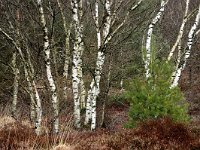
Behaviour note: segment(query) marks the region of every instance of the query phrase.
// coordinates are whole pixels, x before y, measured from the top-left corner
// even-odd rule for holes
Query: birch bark
[[[17,104],[18,92],[19,82],[20,76],[19,72],[20,73],[18,68],[17,67],[16,61],[17,55],[17,54],[15,51],[13,54],[12,65],[14,76],[13,90],[13,94],[12,109],[12,115],[16,120],[17,116],[16,118]]]
[[[178,48],[178,52],[176,64],[175,70],[172,74],[172,83],[171,87],[175,86],[173,84],[173,83],[175,79],[177,71],[178,71],[181,60],[182,43],[181,41],[183,36],[184,30],[185,25],[188,20],[188,12],[190,0],[187,0],[186,3],[185,11],[184,16],[179,32],[178,36],[175,43],[172,48],[169,54],[167,62],[168,61],[170,61],[172,57],[173,56],[177,46]]]
[[[188,39],[187,44],[186,51],[184,55],[184,61],[182,65],[176,70],[175,76],[172,84],[171,87],[174,87],[178,85],[178,82],[180,78],[182,71],[184,70],[187,63],[188,58],[190,57],[192,45],[195,37],[195,33],[199,24],[200,20],[200,4],[198,10],[198,11],[193,25],[190,30],[188,35]]]
[[[86,102],[86,110],[85,125],[87,125],[91,120],[92,103],[92,99],[94,99],[94,93],[93,93],[96,80],[95,82],[94,78],[90,84],[90,87],[88,93],[88,94]],[[95,2],[95,12],[93,17],[94,17],[95,24],[96,28],[97,38],[97,46],[98,50],[100,50],[101,44],[101,34],[99,24],[99,1],[97,0]]]
[[[79,73],[80,69],[79,66],[81,62],[80,53],[80,47],[81,39],[79,31],[80,26],[78,15],[78,4],[77,0],[73,0],[71,1],[72,13],[73,25],[75,33],[75,36],[73,46],[73,58],[72,63],[73,61],[72,72],[72,87],[73,91],[74,107],[74,124],[76,128],[80,128],[81,123],[80,120],[80,97],[79,92],[80,78]]]
[[[109,0],[105,0],[105,5],[104,3],[105,11],[104,9],[105,17],[105,21],[103,23],[103,33],[102,38],[104,39],[100,40],[100,33],[97,32],[97,38],[98,48],[98,52],[96,64],[95,75],[95,79],[92,79],[95,81],[91,81],[94,83],[93,86],[91,93],[92,93],[93,97],[91,100],[91,130],[94,130],[96,127],[96,101],[98,94],[99,96],[100,90],[99,84],[100,82],[103,65],[105,60],[105,54],[104,49],[101,48],[102,46],[100,43],[103,41],[105,42],[103,46],[105,48],[105,43],[107,43],[107,39],[110,31],[111,23],[111,5]]]
[[[43,9],[41,0],[37,0],[38,7],[40,15],[40,22],[43,29],[44,43],[43,47],[44,49],[45,54],[46,70],[48,82],[50,87],[52,103],[53,105],[54,116],[53,125],[53,131],[54,133],[58,133],[59,131],[59,117],[58,99],[56,88],[55,82],[53,78],[51,68],[51,64],[50,59],[51,61],[50,54],[49,41],[48,34],[48,30],[46,26],[46,22]]]
[[[176,41],[171,50],[168,57],[168,61],[170,61],[173,55],[175,50],[176,50],[177,46],[181,45],[179,44],[183,36],[185,25],[188,20],[188,16],[187,18],[188,14],[188,11],[190,0],[187,0],[186,2],[186,6],[183,20],[180,28],[179,33],[177,37]]]
[[[27,60],[29,71],[30,69],[29,73],[30,71],[29,75],[25,68],[24,69],[25,73],[25,77],[27,81],[28,85],[29,93],[31,101],[30,115],[32,123],[33,122],[35,122],[36,116],[36,106],[37,108],[36,102],[34,96],[34,92],[33,88],[31,84],[31,81],[35,80],[34,79],[35,71],[33,65],[31,61],[31,56],[30,51],[28,47],[28,44],[26,48],[26,49],[28,61]]]
[[[104,15],[103,20],[102,35],[101,37],[101,33],[99,23],[99,0],[96,0],[95,3],[95,11],[93,15],[93,16],[95,23],[97,35],[97,43],[98,53],[96,62],[95,75],[90,85],[89,92],[88,90],[88,95],[86,103],[86,110],[85,125],[89,123],[91,119],[91,130],[94,130],[96,127],[96,100],[100,92],[99,84],[100,82],[102,69],[105,59],[105,50],[106,46],[110,41],[114,35],[118,32],[118,30],[122,28],[127,20],[130,13],[130,11],[132,11],[136,9],[141,3],[144,0],[139,0],[127,13],[123,21],[111,32],[110,33],[111,25],[115,24],[114,23],[116,18],[115,14],[116,16],[115,10],[112,16],[111,11],[111,5],[110,0],[105,0],[104,3]],[[113,17],[115,19],[112,21]]]
[[[35,102],[34,93],[34,91],[30,80],[29,75],[26,68],[24,66],[25,78],[28,84],[28,90],[30,97],[31,101],[30,114],[31,121],[34,122],[36,121],[36,106],[37,106]]]
[[[161,17],[165,9],[165,5],[166,5],[168,1],[162,0],[161,3],[161,7],[159,11],[153,19],[148,28],[147,34],[146,45],[146,52],[145,63],[144,61],[145,65],[145,72],[146,70],[145,74],[146,78],[149,78],[151,75],[150,71],[151,55],[151,41],[154,27]]]
[[[83,34],[83,1],[81,0],[79,0],[78,4],[79,20],[79,32],[77,33],[81,34],[79,36],[80,40],[78,41],[80,41],[79,45],[80,57],[80,61],[78,69],[79,69],[79,73],[80,85],[79,84],[80,88],[80,105],[81,109],[84,109],[86,104],[85,103],[86,92],[83,78],[83,72],[82,68],[83,64],[82,56],[84,51]]]
[[[12,64],[14,76],[13,90],[13,94],[12,109],[12,116],[16,119],[17,119],[16,115],[17,107],[17,102],[18,92],[19,84],[20,74],[19,69],[17,65],[17,53],[16,50],[13,54]],[[16,42],[19,46],[19,39],[18,41],[19,33],[19,28],[20,22],[19,24],[20,18],[19,9],[18,5],[19,6],[19,0],[17,2],[18,4],[17,3],[16,18],[16,27],[17,25],[16,34]],[[14,31],[14,28],[11,22],[9,17],[7,16],[8,21],[12,30]]]

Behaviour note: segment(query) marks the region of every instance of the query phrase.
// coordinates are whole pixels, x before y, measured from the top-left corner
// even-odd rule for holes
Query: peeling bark
[[[44,43],[43,47],[44,49],[45,55],[46,69],[47,77],[51,93],[51,97],[52,101],[54,114],[53,127],[53,131],[54,133],[58,133],[59,131],[59,117],[58,99],[56,88],[55,82],[53,78],[51,68],[51,64],[50,59],[51,61],[50,54],[49,41],[48,34],[48,30],[46,26],[46,22],[43,9],[41,0],[37,0],[38,8],[39,8],[40,18],[40,22],[43,29]]]

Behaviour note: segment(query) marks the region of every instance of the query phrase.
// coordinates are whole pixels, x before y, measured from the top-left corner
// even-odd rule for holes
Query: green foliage
[[[156,62],[152,64],[151,69],[152,76],[148,79],[146,80],[142,78],[139,78],[132,81],[126,93],[126,98],[129,99],[130,103],[129,117],[129,121],[127,125],[129,127],[135,127],[138,122],[143,121],[147,119],[154,119],[169,116],[175,121],[179,121],[184,122],[189,120],[187,113],[188,106],[186,102],[184,102],[184,98],[182,93],[178,87],[172,88],[170,88],[171,83],[170,81],[172,72],[172,68],[169,64],[164,61],[162,62]]]

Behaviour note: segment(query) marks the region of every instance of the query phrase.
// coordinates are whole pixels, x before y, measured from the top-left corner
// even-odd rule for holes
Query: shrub
[[[188,113],[187,115],[188,106],[186,102],[185,103],[183,95],[182,93],[178,87],[170,88],[171,82],[172,69],[174,69],[169,64],[163,61],[164,62],[155,62],[151,67],[151,77],[147,79],[139,78],[136,79],[131,82],[130,85],[127,90],[126,94],[125,94],[130,103],[129,116],[129,121],[127,125],[127,127],[135,127],[138,122],[143,121],[147,119],[153,119],[160,118],[165,116],[169,116],[175,121],[184,121],[184,122],[189,120]]]

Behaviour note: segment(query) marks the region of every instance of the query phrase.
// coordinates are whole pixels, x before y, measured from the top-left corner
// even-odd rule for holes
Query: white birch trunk
[[[95,84],[96,81],[93,79],[90,85],[89,92],[88,90],[88,95],[86,103],[86,110],[85,125],[87,125],[91,120],[92,103],[92,99],[94,99],[94,91],[93,93]],[[95,2],[95,8],[94,19],[96,28],[97,36],[97,48],[100,49],[101,45],[101,34],[99,26],[99,1],[97,0]]]
[[[181,60],[182,43],[181,41],[183,36],[184,30],[185,25],[188,19],[187,16],[188,18],[188,14],[189,4],[190,0],[187,0],[186,3],[185,13],[184,16],[183,21],[181,25],[177,39],[169,54],[168,59],[168,61],[170,61],[173,55],[176,48],[177,46],[178,48],[178,52],[176,64],[175,70],[172,74],[172,78],[171,79],[172,83],[171,87],[173,87],[173,83],[175,79],[177,71],[178,71]]]
[[[184,16],[183,21],[180,28],[178,36],[175,43],[172,48],[170,52],[168,57],[168,61],[170,61],[174,53],[174,52],[179,44],[183,36],[185,25],[188,20],[188,16],[187,18],[188,14],[188,11],[190,0],[187,0],[186,2],[186,6]]]
[[[101,49],[102,44],[98,49],[99,50],[98,53],[96,65],[95,74],[95,82],[94,87],[92,92],[93,94],[94,95],[92,100],[91,101],[91,107],[92,105],[91,112],[91,130],[94,130],[96,127],[96,99],[100,92],[100,88],[99,86],[101,75],[102,70],[105,59],[105,56],[104,49]],[[110,31],[111,23],[111,7],[110,2],[109,0],[105,0],[105,20],[103,28],[103,41],[105,42],[104,45],[104,47],[106,42],[107,44],[107,39]],[[98,44],[102,41],[99,39],[99,33],[97,33],[97,37],[98,43]]]
[[[33,88],[31,84],[31,81],[35,80],[34,79],[35,71],[33,65],[31,61],[31,55],[28,45],[26,45],[27,58],[28,58],[27,64],[29,69],[29,74],[25,68],[24,69],[25,73],[25,77],[28,84],[28,89],[31,101],[30,112],[30,117],[32,122],[35,122],[36,116],[36,101],[34,97],[34,92]]]
[[[81,0],[79,0],[78,4],[79,20],[79,26],[78,30],[80,31],[78,31],[80,35],[77,37],[81,38],[78,40],[80,41],[79,45],[80,57],[79,69],[79,73],[80,85],[79,84],[80,88],[80,105],[81,109],[84,109],[85,107],[85,101],[86,93],[83,77],[82,62],[82,57],[84,50],[83,35],[83,1]]]
[[[19,78],[20,78],[19,74],[19,70],[20,69],[16,68],[14,73],[15,75],[13,87],[13,97],[12,110],[12,114],[15,119],[16,119],[17,107],[17,98],[19,86]]]
[[[72,63],[73,61],[72,72],[72,87],[73,91],[74,107],[74,124],[76,128],[80,128],[81,124],[80,119],[80,102],[79,87],[80,83],[79,72],[80,71],[79,67],[81,59],[80,56],[80,45],[79,45],[81,41],[79,40],[81,40],[79,32],[79,26],[78,9],[78,4],[77,0],[72,0],[71,3],[72,11],[73,26],[75,31],[75,35],[73,49],[73,58]]]
[[[85,125],[89,124],[89,123],[91,120],[91,100],[93,97],[93,93],[92,93],[95,82],[94,84],[94,78],[90,84],[90,88],[89,89],[87,98],[86,103],[86,111],[85,122],[84,123]]]
[[[43,29],[44,39],[44,50],[45,54],[46,70],[48,82],[50,87],[52,103],[53,105],[54,116],[53,127],[53,131],[54,133],[58,133],[59,131],[59,120],[58,116],[59,114],[58,101],[58,97],[57,95],[55,82],[52,75],[51,69],[51,65],[50,60],[51,60],[50,56],[49,41],[48,34],[48,30],[46,26],[46,22],[43,9],[41,0],[37,0],[38,7],[39,9],[40,17],[40,21]]]
[[[17,112],[16,113],[17,108],[17,104],[18,92],[19,82],[20,76],[19,72],[20,73],[18,68],[17,67],[16,61],[17,53],[15,52],[13,53],[12,66],[14,74],[14,78],[13,89],[13,94],[12,109],[12,115],[16,120],[16,114]]]
[[[111,5],[109,1],[107,0],[105,2],[105,14],[109,15],[105,17],[105,19],[103,31],[103,39],[101,39],[101,35],[99,23],[99,1],[97,0],[95,2],[95,12],[93,16],[95,23],[97,35],[97,46],[99,51],[98,53],[96,65],[95,76],[96,74],[95,79],[93,79],[90,85],[90,88],[88,92],[88,95],[86,103],[86,110],[85,125],[87,125],[90,121],[92,119],[91,131],[92,130],[96,128],[96,99],[100,91],[99,86],[100,79],[101,75],[102,67],[104,63],[105,56],[103,51],[101,51],[101,48],[105,48],[105,47],[107,44],[117,32],[121,27],[123,27],[128,18],[130,12],[128,11],[125,18],[123,22],[118,25],[112,33],[109,33],[110,31],[111,24],[113,25],[115,21],[115,14],[113,14],[114,21],[111,23],[111,18],[110,5]],[[135,10],[141,3],[144,0],[139,0],[131,9],[131,11]],[[103,40],[103,45],[102,43]]]
[[[144,61],[145,65],[145,72],[146,70],[145,74],[146,78],[149,78],[151,75],[150,70],[151,54],[151,41],[154,27],[161,17],[164,11],[165,7],[165,5],[166,5],[168,1],[162,0],[161,3],[161,7],[159,11],[153,19],[148,28],[147,34],[146,45],[146,52],[145,63]]]
[[[190,57],[191,51],[192,46],[194,38],[195,38],[195,33],[199,24],[200,20],[200,4],[199,7],[198,12],[196,16],[195,21],[189,32],[188,36],[188,40],[186,50],[184,57],[184,62],[176,71],[174,79],[172,84],[171,87],[174,87],[178,85],[178,82],[180,78],[182,71],[184,70],[187,63],[188,58]]]
[[[27,48],[28,60],[28,64],[25,60],[21,50],[19,48],[19,53],[20,53],[24,63],[25,78],[26,78],[28,85],[30,98],[31,100],[31,120],[35,122],[35,131],[37,135],[39,135],[41,134],[41,130],[42,114],[42,106],[41,101],[37,88],[34,78],[34,70],[33,66],[31,62],[30,53],[28,47]]]
[[[18,95],[19,81],[20,77],[19,72],[20,74],[19,69],[17,66],[17,61],[16,63],[17,58],[17,54],[16,50],[13,54],[12,64],[14,76],[13,90],[13,94],[12,109],[12,116],[16,119],[17,119],[16,114],[17,116],[16,112],[17,114],[16,110],[17,112],[17,99]],[[16,30],[17,40],[16,42],[19,46],[19,39],[18,41],[19,33],[19,22],[20,18],[19,9],[17,6],[16,15],[16,24],[17,28]],[[12,30],[13,29],[14,31],[14,28],[8,16],[10,26]],[[17,1],[18,3],[20,2],[18,1]]]
[[[32,82],[33,88],[35,93],[34,94],[35,96],[36,106],[35,110],[36,108],[36,114],[35,127],[36,133],[37,135],[41,134],[41,129],[42,115],[42,109],[41,100],[37,89],[34,79]]]
[[[31,69],[27,67],[26,62],[24,65],[25,77],[27,81],[28,85],[29,93],[31,101],[31,119],[35,124],[35,131],[37,135],[40,135],[41,134],[41,130],[42,114],[42,108],[41,101],[37,88],[35,81],[33,78],[33,72],[28,69]],[[33,66],[32,65],[29,61],[29,66]]]

